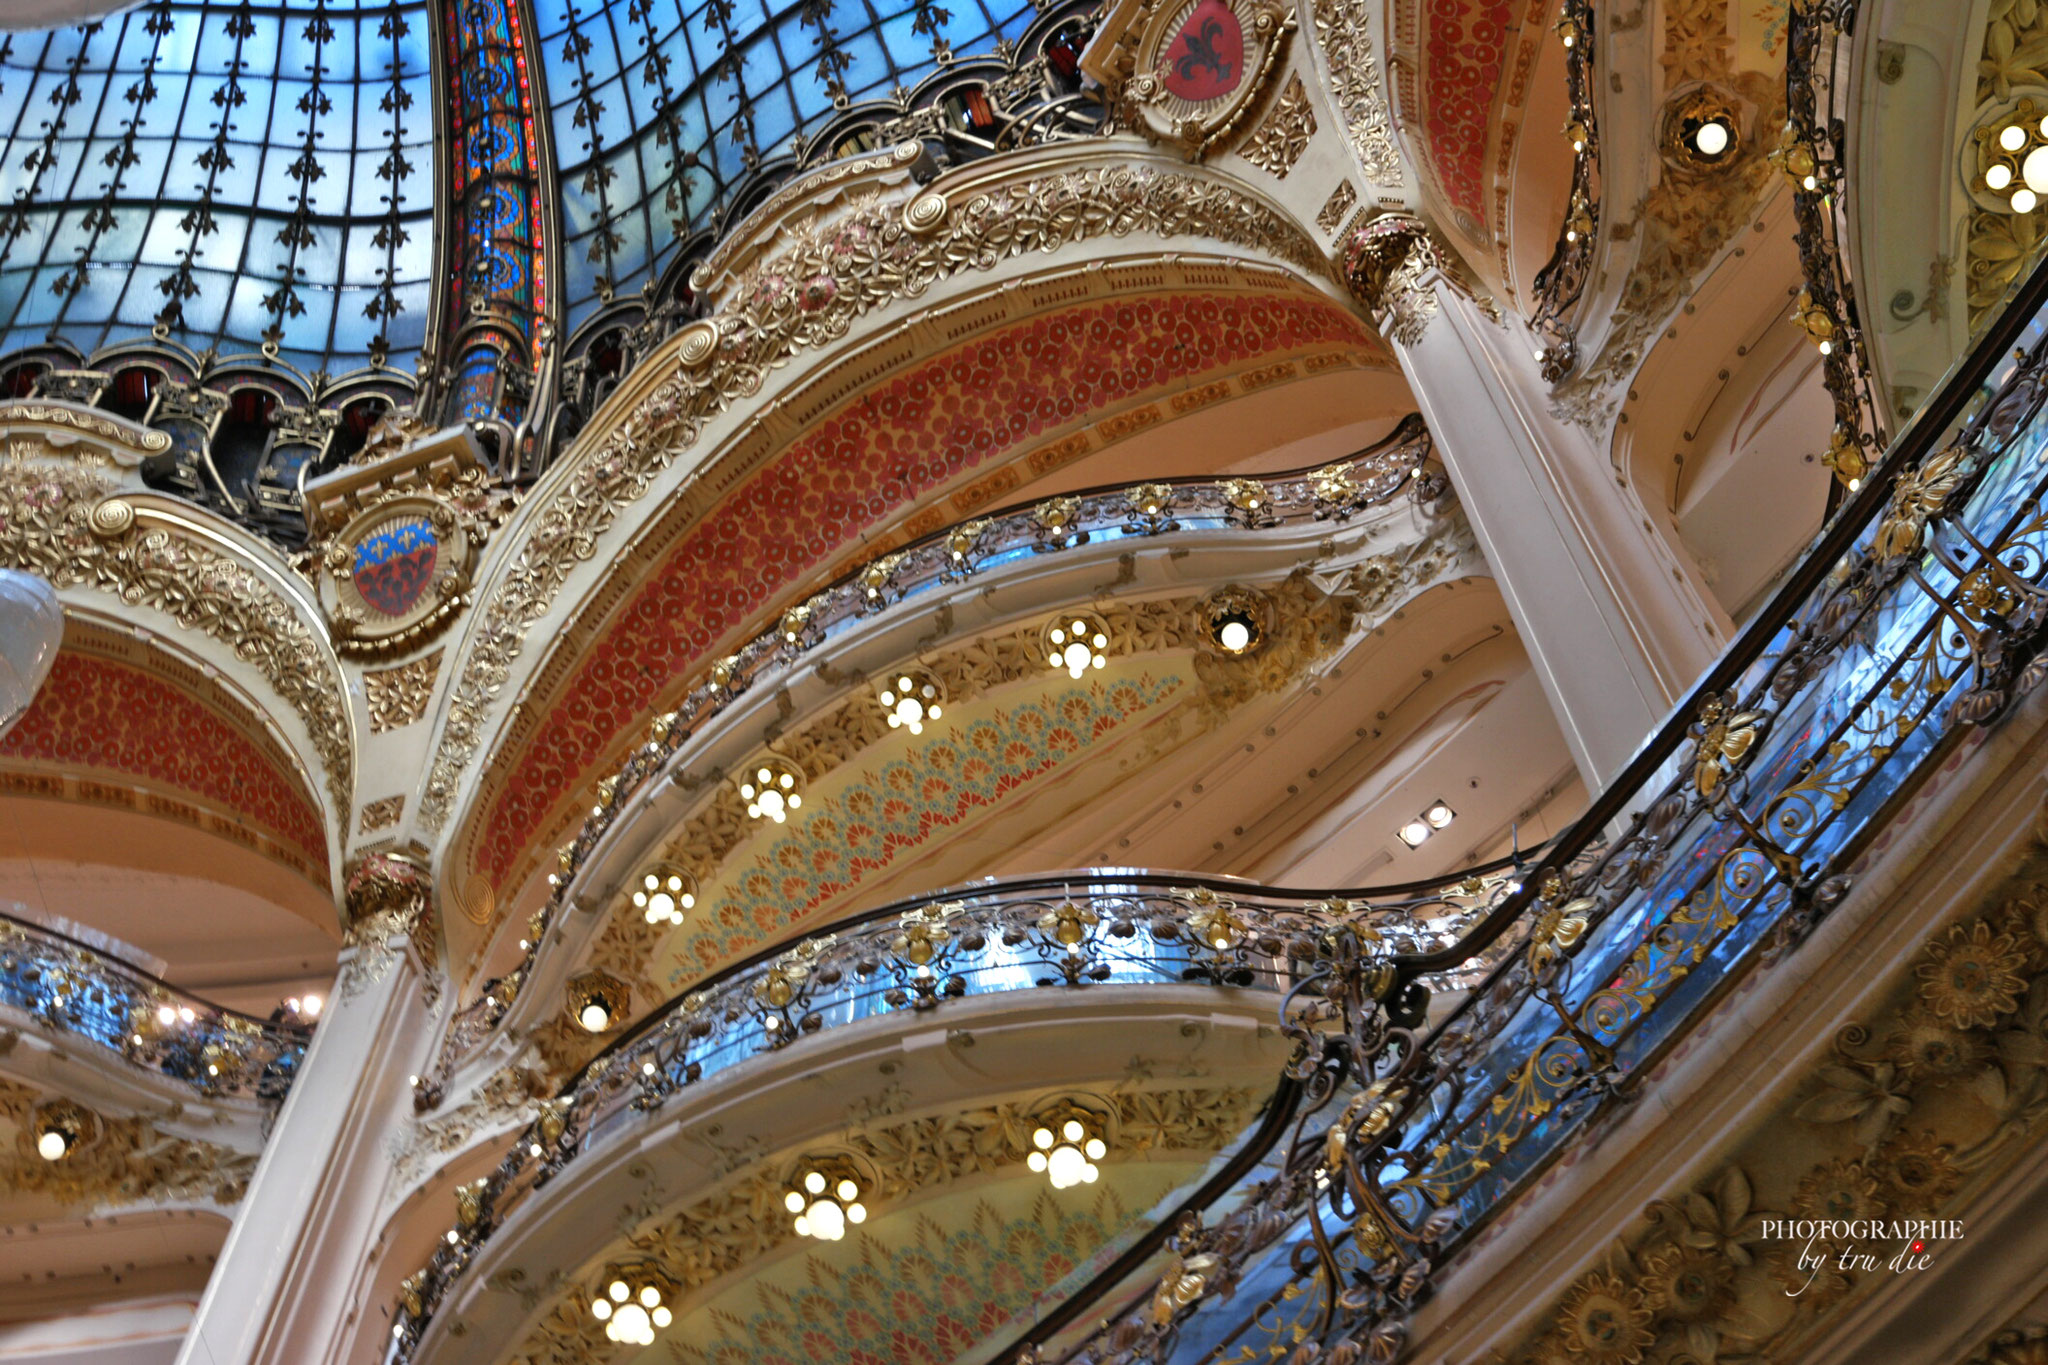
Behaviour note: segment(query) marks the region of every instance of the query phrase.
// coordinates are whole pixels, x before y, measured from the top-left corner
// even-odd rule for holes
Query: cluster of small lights
[[[796,779],[794,774],[786,770],[779,773],[767,766],[760,766],[750,779],[740,783],[740,794],[748,803],[746,810],[749,817],[759,819],[766,818],[778,824],[785,823],[789,812],[801,808],[802,796],[795,791]]]
[[[2013,213],[2033,212],[2048,193],[2048,116],[2035,121],[2032,101],[2022,101],[2009,122],[1994,134],[1984,133],[1986,164],[1981,175],[1985,189],[2005,197]]]
[[[942,713],[939,687],[929,679],[914,678],[908,674],[899,674],[893,686],[880,691],[879,700],[886,710],[889,728],[905,728],[913,735],[921,735],[925,720],[938,720]]]
[[[785,1206],[795,1217],[793,1227],[799,1235],[826,1241],[843,1240],[847,1225],[865,1222],[867,1210],[859,1200],[859,1186],[853,1178],[842,1175],[833,1183],[823,1171],[813,1169],[804,1174],[800,1188],[792,1188],[785,1194]]]
[[[1443,801],[1439,800],[1434,802],[1418,817],[1401,827],[1397,835],[1410,849],[1418,847],[1434,833],[1448,826],[1455,818],[1456,812]]]
[[[1104,651],[1108,643],[1107,633],[1084,619],[1077,617],[1051,626],[1047,632],[1048,647],[1047,657],[1051,667],[1065,669],[1072,678],[1080,679],[1089,668],[1102,669],[1107,665]]]
[[[632,895],[633,906],[642,911],[645,923],[679,925],[683,922],[683,912],[694,908],[696,899],[688,878],[682,873],[672,868],[661,867],[650,870],[642,876],[641,885]]]
[[[1034,1149],[1027,1155],[1027,1164],[1031,1170],[1048,1174],[1054,1189],[1062,1189],[1097,1181],[1100,1171],[1094,1163],[1106,1154],[1106,1143],[1098,1136],[1090,1136],[1079,1117],[1068,1117],[1058,1123],[1057,1133],[1052,1127],[1040,1126],[1034,1132],[1032,1138]]]
[[[590,1310],[592,1316],[605,1324],[605,1336],[613,1342],[643,1346],[653,1344],[656,1330],[668,1327],[672,1320],[672,1312],[664,1303],[662,1289],[653,1283],[643,1284],[636,1292],[623,1278],[615,1278],[608,1284],[605,1294],[592,1299]]]
[[[286,1008],[292,1014],[306,1020],[317,1019],[324,1005],[323,998],[317,994],[309,994],[302,997],[292,997],[285,1001]]]

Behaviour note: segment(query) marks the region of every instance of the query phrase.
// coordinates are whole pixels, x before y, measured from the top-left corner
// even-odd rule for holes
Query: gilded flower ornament
[[[1921,547],[1927,521],[1942,510],[1964,476],[1967,447],[1956,445],[1943,450],[1900,478],[1893,489],[1888,507],[1877,533],[1874,549],[1879,561],[1889,561],[1915,554]]]
[[[1325,466],[1314,471],[1309,475],[1313,496],[1318,503],[1344,504],[1354,500],[1360,495],[1360,488],[1352,473],[1352,467],[1347,462]]]
[[[1597,903],[1589,897],[1569,898],[1565,883],[1554,871],[1546,874],[1541,888],[1542,908],[1532,925],[1528,953],[1531,968],[1541,972],[1580,941],[1590,924],[1590,915]]]
[[[1554,1322],[1554,1333],[1571,1357],[1590,1365],[1637,1365],[1656,1336],[1649,1326],[1651,1314],[1642,1291],[1617,1276],[1595,1273],[1578,1282],[1563,1302]]]
[[[1041,916],[1037,922],[1039,929],[1063,946],[1072,947],[1087,938],[1089,932],[1099,921],[1099,916],[1085,907],[1066,900]]]
[[[1693,731],[1696,741],[1693,759],[1693,783],[1701,796],[1711,800],[1754,744],[1766,719],[1762,712],[1731,711],[1725,697],[1710,696],[1702,705],[1698,722]]]
[[[1216,1256],[1205,1253],[1187,1257],[1176,1254],[1168,1261],[1152,1300],[1152,1316],[1155,1323],[1163,1327],[1172,1322],[1177,1313],[1198,1301],[1208,1286],[1208,1278],[1220,1262]]]
[[[1227,950],[1235,946],[1244,936],[1247,926],[1236,913],[1237,903],[1206,888],[1175,889],[1172,895],[1189,905],[1188,926],[1204,943],[1218,950]]]
[[[2025,956],[2016,939],[1980,921],[1968,926],[1954,926],[1946,936],[1927,946],[1915,973],[1920,978],[1919,999],[1936,1017],[1959,1028],[1985,1027],[2017,1009],[2026,987]]]
[[[892,951],[917,966],[928,964],[951,939],[950,921],[964,913],[966,908],[965,902],[949,902],[941,904],[919,907],[903,914],[899,920],[899,932],[891,941]]]

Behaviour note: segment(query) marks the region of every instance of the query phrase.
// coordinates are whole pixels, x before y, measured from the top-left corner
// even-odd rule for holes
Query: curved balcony
[[[1446,485],[1430,464],[1433,445],[1419,418],[1410,417],[1382,442],[1341,463],[1264,478],[1171,481],[1080,491],[996,516],[963,522],[854,570],[785,612],[778,621],[714,666],[674,712],[657,719],[650,738],[619,771],[599,784],[600,799],[574,841],[562,849],[550,899],[525,928],[521,961],[486,984],[449,1026],[438,1060],[419,1091],[422,1107],[437,1103],[450,1077],[511,1015],[568,904],[591,896],[592,862],[656,777],[674,770],[690,741],[745,698],[792,679],[835,644],[843,656],[846,639],[892,608],[940,598],[970,580],[1090,547],[1098,558],[1121,547],[1198,544],[1217,533],[1281,535],[1360,516],[1406,495],[1426,504],[1442,496]]]
[[[1296,1359],[1396,1359],[1419,1308],[1444,1286],[1445,1268],[1599,1122],[1630,1102],[1646,1078],[1739,983],[1790,958],[1821,920],[1863,891],[1882,897],[1889,872],[1874,863],[1917,799],[2048,677],[2048,417],[2048,275],[2037,271],[1829,527],[1774,599],[1588,812],[1456,946],[1350,971],[1341,1027],[1327,1032],[1320,1061],[1364,1086],[1325,1122],[1303,1122],[1273,1175],[1207,1192],[1223,1218],[1160,1231],[1132,1251],[1161,1256],[1135,1307],[1129,1265],[1073,1297],[1026,1338],[1037,1358],[1092,1362],[1192,1362],[1304,1352]],[[1513,938],[1520,939],[1454,1007],[1416,1032],[1396,1007],[1401,988]],[[1596,850],[1593,835],[1620,820],[1622,835]],[[1077,1336],[1073,1323],[1115,1318]]]
[[[1497,864],[1426,884],[1365,891],[1289,891],[1222,879],[1112,872],[1027,880],[890,905],[757,954],[671,1002],[597,1057],[519,1136],[494,1175],[460,1199],[461,1217],[427,1268],[407,1282],[389,1359],[411,1360],[437,1310],[498,1230],[517,1220],[539,1190],[594,1154],[632,1143],[689,1091],[766,1058],[841,1033],[911,1028],[932,1012],[985,999],[1011,1015],[1051,991],[1137,991],[1156,1002],[1158,989],[1205,993],[1242,1011],[1247,991],[1270,998],[1288,1039],[1305,1041],[1328,1010],[1321,988],[1331,963],[1370,964],[1393,954],[1450,954],[1460,932],[1518,888],[1512,864]],[[1476,961],[1408,986],[1395,1008],[1413,1024],[1427,1014],[1432,991],[1455,991],[1486,968]]]
[[[0,1008],[23,1016],[37,1030],[76,1042],[201,1098],[256,1100],[272,1106],[283,1101],[305,1052],[311,1029],[304,1024],[268,1022],[215,1005],[186,993],[100,949],[43,926],[0,913]]]

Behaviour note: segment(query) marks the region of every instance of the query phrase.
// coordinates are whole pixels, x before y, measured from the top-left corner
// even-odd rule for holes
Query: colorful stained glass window
[[[706,224],[754,164],[784,152],[833,116],[836,96],[850,105],[884,98],[936,70],[941,52],[965,56],[991,51],[999,40],[1018,38],[1038,11],[1026,0],[727,0],[535,0],[537,37],[548,95],[564,225],[559,273],[572,328],[600,307],[605,294],[636,290],[671,259],[679,238]]]
[[[424,338],[433,273],[434,97],[431,87],[432,24],[425,0],[157,0],[100,21],[54,31],[0,34],[0,355],[56,337],[86,353],[160,329],[171,339],[225,356],[272,348],[279,358],[304,370],[343,374],[381,353],[408,367]]]

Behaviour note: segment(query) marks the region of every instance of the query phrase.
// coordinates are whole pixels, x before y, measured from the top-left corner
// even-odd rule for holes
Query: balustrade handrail
[[[652,1112],[680,1090],[740,1061],[781,1050],[813,1032],[886,1013],[924,1011],[949,999],[1013,989],[1147,983],[1283,991],[1295,984],[1295,963],[1316,957],[1316,941],[1336,930],[1361,943],[1390,945],[1449,936],[1457,930],[1417,922],[1416,911],[1434,906],[1465,919],[1508,890],[1528,855],[1517,853],[1439,877],[1382,887],[1328,891],[1265,887],[1239,878],[1147,872],[1084,872],[1027,877],[901,900],[762,949],[704,979],[638,1023],[583,1067],[519,1134],[498,1169],[462,1200],[463,1219],[426,1268],[408,1281],[389,1361],[408,1359],[435,1307],[495,1230],[529,1193],[580,1157],[628,1111]],[[1217,1193],[1262,1156],[1281,1135],[1272,1120],[1188,1202]],[[977,990],[971,975],[1009,973],[1009,983]],[[983,965],[967,959],[1008,950],[1013,960]],[[1291,1106],[1298,1089],[1283,1083],[1274,1101]]]
[[[1990,724],[2048,676],[2048,427],[2041,414],[2048,383],[2048,272],[2035,269],[1770,601],[1583,815],[1472,930],[1450,949],[1378,959],[1337,989],[1342,1023],[1312,1009],[1282,1026],[1339,1061],[1362,1087],[1334,1124],[1299,1141],[1279,1177],[1214,1227],[1189,1226],[1169,1240],[1177,1257],[1153,1300],[1098,1331],[1069,1358],[1120,1362],[1206,1359],[1223,1348],[1259,1354],[1241,1335],[1260,1332],[1307,1361],[1337,1347],[1392,1361],[1434,1274],[1609,1105],[1623,1099],[1741,974],[1785,956],[1847,892],[1856,861],[1973,727]],[[1512,928],[1520,940],[1428,1030],[1408,1028],[1386,1008],[1415,980],[1498,944]],[[1034,1361],[1047,1333],[1031,1332],[1015,1358]],[[1590,841],[1628,816],[1622,833],[1596,854]],[[1114,1286],[1099,1278],[1073,1301],[1097,1300]],[[1260,1291],[1231,1299],[1252,1275]]]
[[[1383,439],[1343,459],[1299,469],[1237,478],[1193,477],[1091,487],[998,511],[942,529],[834,579],[793,606],[722,661],[668,714],[656,719],[650,742],[636,749],[619,773],[599,783],[599,804],[560,854],[551,897],[528,923],[524,956],[512,970],[486,983],[448,1025],[439,1055],[415,1096],[422,1109],[437,1104],[454,1069],[499,1026],[531,976],[550,926],[558,919],[582,866],[638,786],[663,768],[699,727],[766,675],[785,667],[851,624],[914,594],[963,580],[1002,555],[1072,549],[1101,534],[1155,536],[1183,529],[1195,521],[1259,530],[1300,521],[1342,520],[1410,491],[1421,502],[1442,496],[1447,486],[1426,468],[1434,446],[1420,415],[1410,413]]]
[[[143,1069],[175,1080],[208,1097],[248,1097],[275,1104],[283,1099],[313,1031],[306,1023],[265,1020],[206,1000],[81,939],[28,920],[0,912],[0,1004],[30,1014],[43,1024],[93,1043]]]

